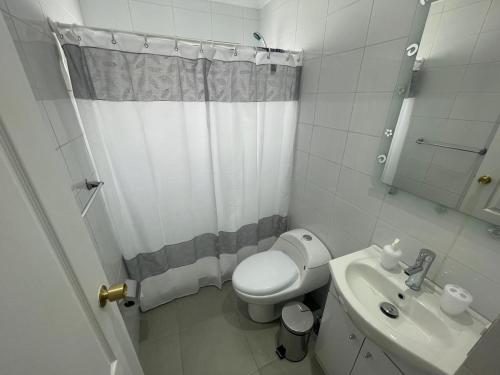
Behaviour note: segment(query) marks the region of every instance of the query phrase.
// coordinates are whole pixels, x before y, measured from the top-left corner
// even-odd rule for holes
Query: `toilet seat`
[[[245,294],[256,296],[270,295],[286,288],[296,281],[299,275],[299,271],[296,265],[291,258],[281,251],[271,250],[253,255],[241,262],[234,272],[232,280],[234,287]]]

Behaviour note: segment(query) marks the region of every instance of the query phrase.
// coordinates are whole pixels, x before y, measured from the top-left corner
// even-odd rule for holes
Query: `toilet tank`
[[[313,268],[319,267],[328,263],[331,259],[330,253],[323,243],[313,234],[307,230],[303,229],[296,229],[283,233],[272,247],[274,249],[283,251],[293,259],[300,269]]]

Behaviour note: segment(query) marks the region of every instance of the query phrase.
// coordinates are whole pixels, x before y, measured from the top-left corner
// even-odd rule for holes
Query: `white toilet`
[[[242,261],[236,268],[233,274],[232,281],[235,292],[242,300],[248,303],[248,313],[255,322],[269,322],[279,317],[281,308],[285,302],[291,299],[300,299],[305,294],[326,284],[329,279],[328,263],[331,258],[330,253],[321,241],[312,233],[304,229],[296,229],[282,234],[271,248],[267,251],[255,254]]]

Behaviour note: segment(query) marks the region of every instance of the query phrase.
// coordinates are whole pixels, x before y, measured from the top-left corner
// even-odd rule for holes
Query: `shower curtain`
[[[183,43],[172,40],[58,25],[56,34],[63,51],[73,93],[99,177],[105,182],[103,196],[130,276],[141,282],[141,309],[146,310],[181,296],[196,293],[201,286],[214,285],[220,287],[224,281],[229,280],[236,265],[245,257],[268,248],[279,235],[286,230],[294,141],[297,119],[297,102],[301,68],[299,55],[246,48],[229,48]]]

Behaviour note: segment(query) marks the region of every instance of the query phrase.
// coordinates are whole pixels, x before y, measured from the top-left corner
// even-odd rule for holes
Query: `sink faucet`
[[[421,249],[414,265],[407,268],[404,272],[409,276],[405,283],[409,288],[415,291],[419,291],[427,273],[431,265],[436,258],[436,254],[432,251],[428,249]]]

